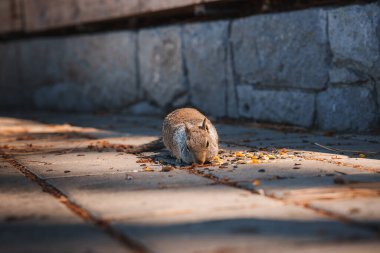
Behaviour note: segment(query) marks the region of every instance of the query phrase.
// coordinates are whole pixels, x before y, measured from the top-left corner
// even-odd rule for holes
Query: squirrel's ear
[[[207,118],[205,117],[202,124],[201,128],[207,131],[209,131],[208,122],[207,123]]]
[[[190,127],[188,123],[187,122],[183,123],[185,124],[185,129],[187,136],[190,132]]]

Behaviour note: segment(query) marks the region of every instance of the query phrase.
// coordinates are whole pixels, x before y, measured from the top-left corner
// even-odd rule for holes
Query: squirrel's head
[[[209,123],[207,118],[205,117],[201,126],[196,126],[198,125],[191,126],[187,123],[185,123],[186,137],[187,135],[186,142],[187,147],[192,157],[193,163],[202,164],[206,161],[207,153],[209,149],[210,145]]]

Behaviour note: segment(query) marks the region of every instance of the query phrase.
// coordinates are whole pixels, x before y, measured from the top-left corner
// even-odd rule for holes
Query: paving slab
[[[380,228],[380,216],[379,212],[380,208],[380,202],[376,196],[368,197],[360,197],[360,199],[356,198],[353,199],[345,197],[347,198],[338,199],[334,198],[330,199],[325,199],[315,200],[310,202],[310,206],[321,209],[326,210],[330,212],[339,214],[343,216],[348,217],[354,221],[366,224]]]
[[[345,236],[341,234],[348,227],[343,227],[333,222],[333,223],[319,221],[303,222],[293,221],[263,220],[251,218],[231,219],[213,221],[178,224],[158,224],[136,225],[130,224],[124,225],[117,225],[118,228],[134,238],[142,240],[150,248],[155,250],[155,252],[180,252],[192,253],[199,252],[257,252],[320,252],[324,250],[327,252],[358,252],[358,250],[365,252],[377,252],[380,246],[379,243],[368,238],[362,237],[357,234],[348,232]],[[336,239],[332,239],[334,234],[339,235]]]
[[[18,161],[36,174],[44,178],[66,177],[94,175],[99,174],[110,174],[120,172],[131,172],[140,168],[139,164],[136,163],[137,157],[129,154],[114,152],[85,152],[81,151],[79,152],[73,152],[59,155],[55,154],[49,154],[25,155],[17,157]]]
[[[189,174],[184,171],[174,171],[172,172],[139,172],[131,174],[114,174],[107,177],[93,176],[82,178],[60,178],[48,180],[50,183],[59,188],[70,196],[76,202],[106,219],[129,219],[139,217],[148,217],[151,215],[196,212],[200,210],[207,210],[237,208],[246,208],[254,204],[254,200],[248,197],[251,196],[243,191],[224,186],[212,185],[212,181],[204,178]],[[210,199],[215,200],[210,203]]]
[[[374,175],[371,173],[348,167],[335,165],[333,164],[299,158],[287,159],[281,159],[262,161],[256,164],[238,164],[236,169],[230,165],[227,168],[211,167],[206,168],[206,174],[208,171],[220,179],[227,177],[232,181],[236,182],[245,181],[251,181],[255,179],[266,180],[303,178],[312,177],[324,178],[325,177],[331,177],[351,174],[355,175],[360,174],[364,174],[380,178],[380,175]],[[204,171],[204,168],[196,168],[200,171]]]
[[[49,252],[132,252],[110,237],[102,232],[99,228],[87,223],[73,213],[54,197],[42,191],[36,183],[32,182],[6,162],[0,160],[0,248],[2,252],[29,252],[41,253]]]

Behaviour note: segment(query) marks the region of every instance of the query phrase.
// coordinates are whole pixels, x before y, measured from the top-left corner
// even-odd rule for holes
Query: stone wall
[[[164,113],[176,107],[193,106],[210,115],[217,117],[246,118],[262,122],[282,123],[310,128],[344,131],[366,131],[377,128],[380,124],[380,3],[376,2],[371,4],[309,9],[291,12],[257,15],[238,19],[171,25],[133,31],[122,31],[61,37],[38,38],[0,43],[0,108],[30,107],[68,111],[122,110],[137,113]]]

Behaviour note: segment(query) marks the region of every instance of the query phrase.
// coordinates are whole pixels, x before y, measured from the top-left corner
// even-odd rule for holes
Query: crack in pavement
[[[137,253],[150,253],[152,252],[139,242],[138,242],[126,236],[122,233],[117,230],[118,229],[113,228],[109,221],[99,218],[94,215],[83,207],[76,203],[60,190],[49,183],[44,179],[40,177],[36,174],[27,169],[27,167],[21,164],[15,159],[11,155],[7,154],[0,150],[0,154],[3,160],[7,162],[22,173],[24,176],[41,187],[43,191],[53,196],[75,214],[80,217],[85,221],[93,224],[104,232],[112,238],[118,241],[125,247]]]
[[[355,221],[344,215],[339,214],[320,208],[313,206],[308,203],[295,201],[286,201],[271,194],[267,194],[263,191],[259,191],[254,189],[249,189],[242,186],[237,183],[239,182],[232,182],[224,178],[220,179],[216,176],[210,173],[205,173],[202,171],[196,170],[196,165],[180,167],[178,168],[184,170],[194,175],[203,177],[212,180],[216,184],[224,185],[248,191],[253,194],[260,195],[282,203],[286,205],[289,204],[295,205],[315,212],[320,215],[351,225],[355,226],[359,228],[369,230],[375,234],[376,236],[380,238],[380,228],[375,225]]]

